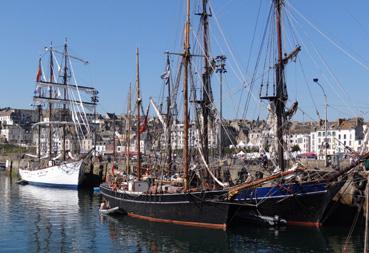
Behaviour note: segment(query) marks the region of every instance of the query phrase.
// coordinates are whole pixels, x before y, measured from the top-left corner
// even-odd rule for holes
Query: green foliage
[[[301,151],[301,150],[299,145],[294,145],[293,147],[292,145],[291,152],[297,152]]]
[[[21,147],[16,145],[10,144],[0,144],[0,153],[1,155],[18,154],[23,154],[21,153],[29,152],[31,148]]]

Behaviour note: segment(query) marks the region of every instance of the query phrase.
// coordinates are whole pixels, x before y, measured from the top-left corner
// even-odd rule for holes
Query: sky
[[[179,52],[183,50],[182,34],[185,16],[185,0],[138,0],[130,1],[106,0],[102,1],[94,0],[66,0],[62,1],[44,0],[14,0],[2,2],[0,10],[0,107],[31,108],[32,100],[39,57],[45,54],[44,47],[49,45],[51,41],[56,48],[61,49],[66,37],[72,54],[89,61],[88,65],[80,66],[76,62],[76,77],[79,84],[94,86],[100,91],[100,103],[97,110],[101,113],[110,112],[121,113],[126,110],[126,103],[129,83],[135,84],[135,51],[139,46],[140,54],[140,77],[143,102],[147,104],[150,96],[158,100],[164,82],[160,79],[165,67],[165,51]],[[312,80],[318,78],[327,95],[328,103],[328,116],[329,120],[359,116],[369,119],[369,17],[369,0],[346,1],[342,0],[287,0],[284,15],[288,17],[285,21],[284,49],[289,52],[297,45],[303,47],[297,59],[286,66],[286,78],[289,95],[288,105],[298,99],[301,108],[296,115],[297,120],[316,120],[324,117],[324,99],[322,91]],[[224,78],[224,117],[228,119],[241,118],[255,119],[259,117],[264,117],[267,105],[259,101],[260,78],[251,81],[253,76],[260,76],[261,72],[254,71],[271,0],[209,0],[213,15],[210,20],[210,36],[211,52],[213,56],[223,54],[227,56],[227,72]],[[191,0],[191,45],[197,45],[195,35],[198,28],[199,17],[194,14],[200,10],[198,0]],[[212,79],[215,101],[215,106],[219,105],[219,78],[214,75]],[[247,112],[245,106],[251,82],[253,89]],[[177,60],[172,56],[171,61],[175,64]],[[200,73],[201,67],[193,71]],[[193,51],[200,50],[193,46]]]

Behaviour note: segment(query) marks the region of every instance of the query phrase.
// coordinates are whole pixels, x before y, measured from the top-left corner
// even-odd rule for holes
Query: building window
[[[321,132],[318,132],[318,136],[320,137],[321,136]]]
[[[341,134],[339,134],[338,137],[338,139],[341,139]]]
[[[346,139],[346,134],[344,134],[343,137],[343,139]]]

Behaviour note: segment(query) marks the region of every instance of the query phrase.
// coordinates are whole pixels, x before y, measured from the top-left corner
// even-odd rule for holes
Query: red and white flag
[[[40,82],[42,79],[42,71],[41,62],[41,58],[39,59],[39,63],[38,70],[36,76],[36,82]]]

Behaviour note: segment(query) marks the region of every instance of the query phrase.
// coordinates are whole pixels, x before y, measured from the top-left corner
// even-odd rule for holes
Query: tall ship
[[[137,157],[135,170],[131,172],[129,164],[126,168],[125,174],[121,178],[116,177],[112,181],[104,183],[100,186],[101,192],[103,196],[108,202],[111,208],[118,207],[128,215],[134,217],[151,221],[177,224],[181,225],[220,229],[226,229],[229,221],[229,205],[222,202],[228,190],[220,189],[201,189],[196,187],[191,183],[190,166],[189,139],[189,111],[188,107],[189,99],[189,88],[190,59],[192,56],[190,52],[190,1],[187,1],[187,13],[185,27],[184,46],[183,53],[178,53],[182,58],[183,90],[184,147],[182,157],[181,172],[181,176],[177,178],[178,182],[175,184],[169,180],[159,176],[154,176],[154,172],[160,174],[160,170],[156,172],[152,171],[151,175],[144,175],[141,163],[140,139],[141,137],[140,114],[142,100],[140,93],[139,62],[139,55],[137,50],[136,104],[137,113],[136,140]],[[144,177],[150,179],[144,181]]]
[[[285,136],[288,132],[289,121],[298,109],[298,104],[294,103],[287,109],[288,96],[285,72],[287,64],[296,58],[301,50],[301,46],[297,46],[290,52],[284,52],[282,18],[283,0],[272,0],[266,29],[271,29],[269,37],[264,35],[265,43],[261,44],[271,56],[266,56],[263,73],[267,73],[271,84],[266,88],[271,92],[260,92],[260,100],[267,101],[269,114],[268,122],[269,134],[265,138],[268,145],[270,157],[264,164],[252,164],[245,160],[244,167],[239,172],[239,178],[234,183],[228,170],[237,170],[233,165],[222,166],[222,147],[219,146],[218,158],[214,158],[209,147],[209,134],[213,131],[210,126],[218,123],[219,143],[222,143],[224,135],[229,136],[222,117],[222,104],[219,109],[215,108],[211,83],[211,76],[214,71],[220,73],[220,80],[225,72],[224,65],[225,57],[219,57],[219,65],[209,54],[208,18],[216,14],[208,11],[208,0],[201,0],[202,9],[200,13],[203,38],[199,53],[190,53],[190,1],[188,0],[183,53],[167,53],[166,71],[163,76],[168,90],[167,107],[165,112],[151,100],[154,110],[161,125],[162,135],[160,145],[162,153],[156,154],[163,162],[158,168],[154,165],[148,170],[141,167],[140,136],[140,110],[142,102],[139,85],[138,51],[137,56],[136,100],[137,118],[136,134],[137,156],[135,170],[131,170],[130,160],[128,155],[126,169],[121,176],[115,176],[109,181],[100,186],[102,194],[112,208],[117,207],[130,216],[151,221],[212,228],[225,229],[233,222],[249,222],[274,226],[284,224],[320,227],[329,203],[346,182],[346,175],[369,157],[368,153],[357,154],[354,161],[347,166],[334,170],[326,168],[310,169],[302,162],[289,159]],[[183,122],[180,126],[183,131],[183,154],[176,156],[173,151],[172,138],[175,125],[174,115],[176,114],[174,99],[178,92],[180,75],[173,84],[170,75],[170,66],[169,55],[181,56],[179,69],[183,76]],[[201,72],[190,70],[194,66],[193,57],[202,60],[204,69],[200,77],[201,100],[196,95],[197,89],[194,84],[194,79],[191,74]],[[191,139],[196,133],[198,137],[198,144]],[[249,103],[251,94],[246,94],[245,98]],[[189,104],[195,109],[190,113]],[[190,114],[194,117],[194,121],[190,121]]]
[[[92,121],[96,115],[96,108],[98,91],[92,87],[78,85],[72,64],[72,59],[86,64],[87,62],[69,54],[67,40],[61,52],[52,46],[45,48],[46,52],[43,57],[48,58],[48,66],[49,74],[47,79],[42,64],[42,58],[39,59],[39,64],[36,79],[36,87],[33,98],[35,107],[38,112],[38,123],[34,124],[33,129],[37,133],[35,138],[37,154],[24,154],[31,158],[26,168],[19,168],[19,173],[22,180],[34,185],[76,189],[83,183],[84,177],[83,169],[86,164],[93,153],[94,132],[92,126]]]

